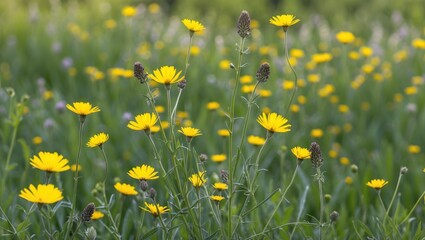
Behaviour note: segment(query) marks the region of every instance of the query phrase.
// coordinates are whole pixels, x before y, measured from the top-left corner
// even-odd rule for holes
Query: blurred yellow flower
[[[184,79],[184,76],[180,77],[181,72],[180,70],[177,74],[174,66],[163,66],[159,69],[153,70],[153,74],[149,74],[148,77],[156,82],[161,84],[168,85],[180,82]]]
[[[265,139],[261,137],[252,135],[250,135],[249,137],[248,135],[247,142],[250,144],[256,146],[260,146],[264,145],[265,141]]]
[[[294,48],[295,49],[291,49],[290,52],[290,56],[294,58],[300,58],[304,57],[304,51],[300,49]]]
[[[63,199],[62,192],[57,188],[53,185],[51,184],[43,185],[45,184],[40,184],[36,187],[32,184],[30,184],[29,188],[24,188],[24,189],[20,191],[19,197],[23,198],[28,201],[33,203],[44,204],[51,204],[59,201]]]
[[[421,147],[418,145],[409,145],[407,150],[408,150],[409,153],[413,154],[417,154],[421,152]]]
[[[354,34],[350,32],[346,31],[341,31],[336,34],[336,39],[340,42],[344,44],[348,44],[354,42],[355,38]]]
[[[227,137],[230,136],[230,131],[227,129],[219,129],[217,132],[218,135],[223,137]]]
[[[353,60],[358,60],[360,58],[360,54],[359,53],[354,51],[350,51],[348,54],[348,57]]]
[[[117,24],[115,20],[111,19],[107,19],[109,20],[106,20],[104,24],[106,28],[110,29],[114,29],[115,28]]]
[[[32,140],[32,142],[34,145],[38,145],[42,143],[43,142],[43,138],[39,136],[35,136]]]
[[[207,109],[210,110],[216,110],[220,108],[220,104],[218,102],[212,101],[213,102],[208,102],[206,106]]]
[[[104,213],[100,211],[94,211],[91,217],[91,220],[97,220],[104,217]]]
[[[305,104],[307,102],[307,98],[305,96],[301,95],[297,97],[297,100],[299,104]]]
[[[326,85],[318,90],[318,95],[323,98],[328,96],[335,92],[335,89],[333,85],[331,84],[326,84]]]
[[[282,84],[283,89],[286,90],[290,90],[294,89],[295,85],[295,82],[293,81],[288,80],[284,80]]]
[[[209,197],[212,198],[210,199],[216,202],[219,202],[223,200],[225,198],[223,196],[213,195]]]
[[[198,188],[205,184],[206,181],[205,176],[205,171],[203,171],[191,175],[191,177],[189,177],[189,180],[195,188]]]
[[[348,176],[345,178],[345,182],[347,185],[351,185],[353,181],[352,177]]]
[[[240,82],[243,84],[247,84],[252,82],[253,81],[253,77],[249,75],[244,75],[240,77]]]
[[[119,192],[124,195],[137,195],[138,193],[135,189],[135,187],[125,183],[121,183],[117,182],[114,186],[115,189]]]
[[[43,95],[43,99],[47,101],[48,100],[52,98],[53,98],[53,92],[51,91],[44,91]]]
[[[299,112],[300,107],[296,104],[291,104],[290,107],[290,111],[295,113]]]
[[[383,179],[374,179],[366,183],[366,185],[377,190],[378,190],[384,187],[384,186],[389,182]]]
[[[318,83],[320,80],[320,75],[318,74],[310,74],[307,76],[307,80],[312,83]]]
[[[258,90],[258,93],[260,97],[266,98],[271,96],[272,94],[273,93],[269,90],[265,89],[262,89]]]
[[[131,17],[136,15],[137,13],[137,9],[135,7],[129,6],[125,6],[124,9],[123,7],[121,12],[123,16],[127,17]]]
[[[364,47],[366,46],[360,48],[360,53],[365,57],[370,57],[373,53],[373,49],[369,47]]]
[[[228,185],[226,183],[218,182],[216,183],[214,183],[213,188],[220,191],[225,190],[229,189],[228,188]]]
[[[270,132],[272,133],[276,132],[280,132],[284,133],[285,132],[289,132],[291,126],[292,125],[288,124],[288,119],[284,118],[283,116],[276,114],[278,113],[273,113],[265,114],[267,113],[263,113],[257,118],[257,122]]]
[[[404,90],[405,94],[408,95],[413,95],[417,94],[418,90],[419,89],[415,86],[408,86],[410,87],[406,87]]]
[[[90,138],[87,144],[87,146],[92,148],[97,147],[103,148],[102,147],[102,145],[109,139],[109,135],[102,132],[103,133],[96,134]]]
[[[200,22],[193,20],[187,19],[183,19],[182,22],[189,31],[193,33],[195,32],[199,32],[205,30],[205,28]]]
[[[283,14],[285,15],[280,15],[274,16],[271,18],[270,18],[269,22],[274,25],[279,27],[283,27],[284,31],[287,31],[287,28],[299,22],[300,20],[295,17],[294,15],[288,14]]]
[[[320,53],[316,54],[313,54],[311,58],[312,61],[317,64],[323,63],[331,61],[333,57],[332,54],[328,53]]]
[[[70,167],[67,162],[70,162],[61,155],[56,152],[50,153],[52,152],[39,152],[38,156],[35,155],[30,161],[30,163],[33,167],[43,171],[50,172],[61,172],[66,171],[70,169]]]
[[[138,180],[154,180],[159,178],[159,176],[157,176],[158,172],[156,172],[154,168],[150,166],[143,164],[142,166],[138,166],[131,169],[127,174],[131,177]]]
[[[416,38],[412,40],[412,45],[414,48],[421,49],[425,49],[425,39]]]
[[[369,74],[374,71],[374,66],[371,64],[366,64],[362,66],[362,71],[367,74]]]
[[[214,162],[222,162],[226,160],[227,158],[228,157],[224,154],[215,154],[211,156],[211,160]]]
[[[316,138],[321,138],[323,135],[324,134],[322,129],[316,128],[317,129],[312,129],[310,133],[311,137]]]
[[[219,67],[224,70],[225,69],[230,69],[230,66],[231,62],[229,60],[225,59],[226,60],[221,60],[219,63]]]
[[[339,160],[342,165],[348,166],[350,164],[350,160],[346,157],[341,157],[340,160]]]
[[[342,104],[341,103],[338,107],[338,111],[342,113],[346,113],[349,112],[350,109],[348,105]]]
[[[86,116],[93,113],[99,112],[101,110],[96,106],[97,107],[92,107],[92,105],[90,103],[86,102],[74,102],[72,106],[69,104],[66,105],[67,109],[81,116]]]
[[[160,5],[157,3],[152,3],[148,5],[148,9],[151,14],[157,14],[161,9]]]
[[[255,87],[255,85],[251,84],[253,85],[243,85],[241,89],[241,92],[244,93],[249,94],[247,93],[252,93],[254,91]]]

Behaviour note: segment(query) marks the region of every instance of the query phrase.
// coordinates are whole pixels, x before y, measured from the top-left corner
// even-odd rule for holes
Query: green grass
[[[363,239],[367,236],[377,239],[421,239],[423,224],[423,171],[425,119],[424,74],[425,49],[413,48],[411,41],[416,38],[424,39],[424,29],[417,27],[417,14],[390,24],[386,14],[371,16],[365,7],[358,7],[366,18],[346,20],[345,25],[329,19],[326,9],[303,9],[295,4],[285,12],[276,12],[267,5],[251,10],[238,5],[222,9],[225,16],[218,25],[213,11],[182,14],[188,9],[179,5],[153,13],[145,3],[138,6],[139,15],[127,18],[121,15],[121,1],[99,2],[98,1],[42,4],[34,2],[25,7],[19,2],[1,2],[0,9],[4,20],[0,25],[0,159],[2,163],[0,179],[5,179],[1,191],[0,235],[7,238],[26,239],[34,235],[36,239],[64,239],[72,203],[73,171],[53,175],[50,181],[63,192],[64,200],[41,208],[17,196],[22,189],[45,182],[45,174],[29,165],[30,159],[41,151],[58,152],[74,164],[77,158],[79,117],[65,108],[58,108],[57,103],[90,102],[102,111],[86,117],[80,161],[82,167],[75,206],[78,215],[90,201],[106,214],[105,201],[97,184],[104,180],[105,164],[101,151],[84,146],[90,137],[100,132],[108,133],[111,139],[103,145],[109,161],[108,177],[105,187],[112,219],[107,217],[81,225],[76,234],[85,239],[85,231],[93,225],[99,239],[113,239],[112,221],[119,224],[117,232],[124,239],[149,238],[276,239]],[[191,56],[184,89],[177,110],[189,114],[183,121],[202,131],[202,135],[193,139],[189,150],[185,137],[177,132],[181,125],[175,126],[173,136],[167,129],[165,139],[160,132],[152,136],[167,173],[165,178],[146,133],[129,130],[127,125],[136,115],[152,111],[146,86],[133,77],[111,77],[111,68],[131,69],[136,61],[140,61],[149,73],[162,66],[169,65],[184,71],[189,35],[180,19],[194,16],[208,28],[204,33],[194,35],[192,47],[199,46],[200,54]],[[228,190],[223,194],[226,198],[218,206],[207,197],[214,192],[212,184],[220,180],[220,170],[229,170],[229,157],[224,163],[199,162],[198,154],[229,154],[229,138],[218,137],[217,130],[231,127],[228,115],[236,79],[234,69],[220,67],[221,60],[229,60],[238,68],[238,45],[240,39],[235,29],[237,18],[233,11],[248,10],[259,25],[245,41],[248,53],[242,55],[240,74],[252,76],[254,85],[256,72],[261,63],[268,61],[271,67],[270,79],[258,87],[273,92],[269,98],[256,97],[249,118],[245,119],[249,95],[236,88],[231,161],[236,170],[232,180],[235,189],[229,205]],[[282,81],[295,81],[285,58],[285,48],[281,30],[267,22],[272,15],[293,13],[302,21],[288,29],[287,36],[289,50],[297,48],[305,51],[294,67],[300,81],[306,84],[299,87],[293,102],[300,110],[286,113],[293,89],[282,89]],[[289,133],[275,133],[260,154],[258,167],[255,163],[260,149],[243,142],[237,157],[244,121],[248,120],[247,135],[257,135],[266,138],[266,132],[255,120],[265,108],[285,116],[292,126]],[[153,201],[140,191],[139,182],[126,175],[130,169],[147,163],[158,171],[161,178],[148,182],[157,192],[156,200],[162,206],[168,206],[171,211],[156,218],[138,207]],[[325,177],[322,193],[313,177],[316,172],[307,159],[300,165],[292,185],[275,215],[271,215],[290,181],[298,161],[289,150],[296,146],[309,147],[314,140],[320,144],[324,160],[321,170]],[[367,181],[381,177],[389,182],[379,193],[387,208],[394,195],[395,199],[387,218],[375,190],[366,186]],[[186,178],[201,169],[206,169],[207,184],[197,192]],[[122,196],[112,186],[117,182],[130,183],[140,192],[137,196]],[[151,88],[160,92],[154,104],[163,106],[162,120],[168,120],[165,87],[158,85]],[[328,52],[334,57],[331,61],[308,68],[312,54]],[[338,31],[351,31],[358,39],[352,44],[342,45],[334,37]],[[361,46],[373,47],[374,53],[369,57],[361,56],[357,61],[347,57],[351,51],[359,52]],[[100,81],[93,81],[85,69],[90,66],[96,68],[105,75]],[[325,199],[323,226],[319,228],[320,194],[332,196]],[[327,96],[319,96],[319,90],[329,83],[335,90]],[[217,100],[221,106],[220,110],[206,110],[206,103]],[[404,165],[407,169],[396,194],[395,190],[400,170]],[[341,215],[336,222],[330,223],[329,215],[334,210]],[[117,25],[111,30],[104,26],[107,19],[113,19]],[[409,145],[418,145],[423,149],[418,153],[408,152]],[[173,85],[171,93],[173,107],[179,90]],[[362,67],[367,64],[375,65],[372,73],[364,73]],[[316,138],[310,134],[313,129],[321,129],[324,135]],[[318,74],[321,81],[314,83],[308,80],[310,74]],[[360,87],[354,88],[352,82],[361,77],[365,78]],[[407,94],[406,88],[416,86],[417,93]],[[36,135],[44,139],[40,145],[32,142]],[[406,57],[400,60],[394,56],[406,50]],[[46,91],[52,91],[53,97],[49,99],[43,97]],[[345,114],[339,110],[341,104],[349,106]],[[341,164],[340,157],[349,158],[349,164]],[[298,96],[305,96],[306,103],[299,103]],[[403,221],[413,208],[409,221]],[[211,9],[223,7],[217,3]],[[270,217],[270,225],[263,230]],[[359,170],[352,172],[354,164]]]

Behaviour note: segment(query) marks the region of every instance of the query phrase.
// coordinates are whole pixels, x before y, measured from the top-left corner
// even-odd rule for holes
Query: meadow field
[[[404,4],[394,1],[374,1],[367,6],[351,1],[331,1],[328,5],[305,1],[210,1],[144,1],[100,0],[2,1],[0,5],[0,167],[0,239],[425,239],[425,185],[425,94],[425,10],[421,1],[411,0]]]

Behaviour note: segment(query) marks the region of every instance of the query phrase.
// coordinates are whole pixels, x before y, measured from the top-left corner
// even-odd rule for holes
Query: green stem
[[[319,166],[317,169],[318,182],[319,190],[320,208],[319,225],[319,239],[322,239],[322,230],[323,224],[324,206],[324,198],[323,193],[322,178],[322,174]]]
[[[296,73],[290,62],[289,57],[288,50],[288,46],[287,35],[286,31],[284,31],[285,35],[284,34],[285,50],[285,54],[287,62],[290,68],[293,73],[295,78],[294,85],[294,89],[291,95],[290,101],[289,101],[286,112],[285,111],[285,115],[286,117],[288,113],[293,100],[295,96],[296,92],[298,88],[298,78]]]
[[[295,177],[297,173],[298,167],[299,169],[300,162],[299,162],[296,167],[293,174],[290,182],[283,193],[278,203],[274,209],[266,224],[263,229],[262,233],[265,233],[267,228],[272,220],[274,216],[281,204],[285,198],[287,192],[292,185],[294,181]]]
[[[12,154],[16,140],[16,137],[18,129],[19,123],[14,125],[14,128],[11,141],[10,146],[6,160],[6,163],[4,169],[3,175],[1,188],[1,192],[3,193],[5,189],[6,181],[9,170],[9,166]]]
[[[78,177],[79,171],[79,162],[82,146],[82,137],[85,119],[85,116],[80,116],[79,138],[79,142],[77,155],[76,162],[76,168],[74,176],[74,187],[73,187],[71,212],[69,217],[68,224],[66,230],[65,236],[65,240],[67,240],[72,227],[72,223],[73,223],[76,205],[76,199],[78,187],[78,183],[79,175]]]
[[[197,195],[197,204],[199,219],[198,226],[199,230],[198,230],[200,234],[201,238],[202,239],[203,239],[202,228],[202,214],[200,200],[201,200],[200,195],[200,189],[198,188],[196,189]]]
[[[410,216],[413,212],[419,203],[421,202],[425,195],[425,190],[418,199],[407,215],[402,221],[398,224],[399,226],[408,220]]]
[[[166,176],[167,174],[167,173],[164,167],[163,167],[159,153],[154,142],[151,134],[149,132],[148,137],[154,149],[154,153],[155,157],[159,164],[162,170],[164,175],[162,176]]]
[[[233,189],[233,153],[232,155],[233,148],[232,143],[233,145],[233,137],[234,133],[233,128],[235,119],[234,114],[236,95],[238,90],[239,84],[239,79],[241,67],[241,63],[242,59],[245,38],[241,38],[239,46],[238,62],[235,70],[236,70],[235,84],[232,96],[230,108],[230,112],[229,119],[230,117],[229,128],[230,129],[229,144],[228,168],[229,174],[229,188],[228,211],[228,237],[230,240],[232,233],[232,211]]]
[[[381,205],[385,212],[387,212],[387,210],[384,203],[383,202],[382,198],[380,192],[381,194],[381,189],[379,189],[378,191],[377,189],[378,195],[378,197],[380,201]],[[391,218],[390,217],[390,222],[395,231],[397,232],[400,238],[401,240],[402,238],[402,237],[397,227]],[[386,219],[384,216],[383,227],[384,225],[384,230],[385,235],[386,235],[385,231],[386,233],[385,227]]]
[[[399,175],[395,191],[394,192],[392,198],[388,207],[385,214],[384,221],[385,223],[385,219],[389,216],[388,215],[393,203],[398,191],[398,190],[401,180],[403,174],[400,171]]]

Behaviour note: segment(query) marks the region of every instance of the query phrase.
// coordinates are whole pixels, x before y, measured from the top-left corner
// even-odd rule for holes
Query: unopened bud
[[[148,181],[142,180],[140,182],[140,187],[143,192],[147,191],[147,190],[149,187],[148,183],[146,182]]]
[[[83,222],[87,222],[91,220],[91,216],[92,216],[95,210],[95,206],[94,203],[89,203],[84,209],[81,214],[81,221]]]
[[[244,38],[248,36],[250,33],[250,17],[247,11],[243,10],[238,20],[237,27],[237,31],[240,37]]]
[[[339,213],[336,211],[332,211],[330,215],[330,217],[331,223],[336,222],[339,217]]]
[[[354,164],[352,165],[351,166],[351,172],[353,173],[357,173],[358,171],[358,166]]]
[[[404,167],[401,168],[400,173],[404,175],[405,174],[408,172],[408,168],[404,166]]]
[[[270,73],[270,66],[268,62],[261,64],[258,70],[257,69],[256,77],[257,81],[261,82],[265,82],[269,79]]]

